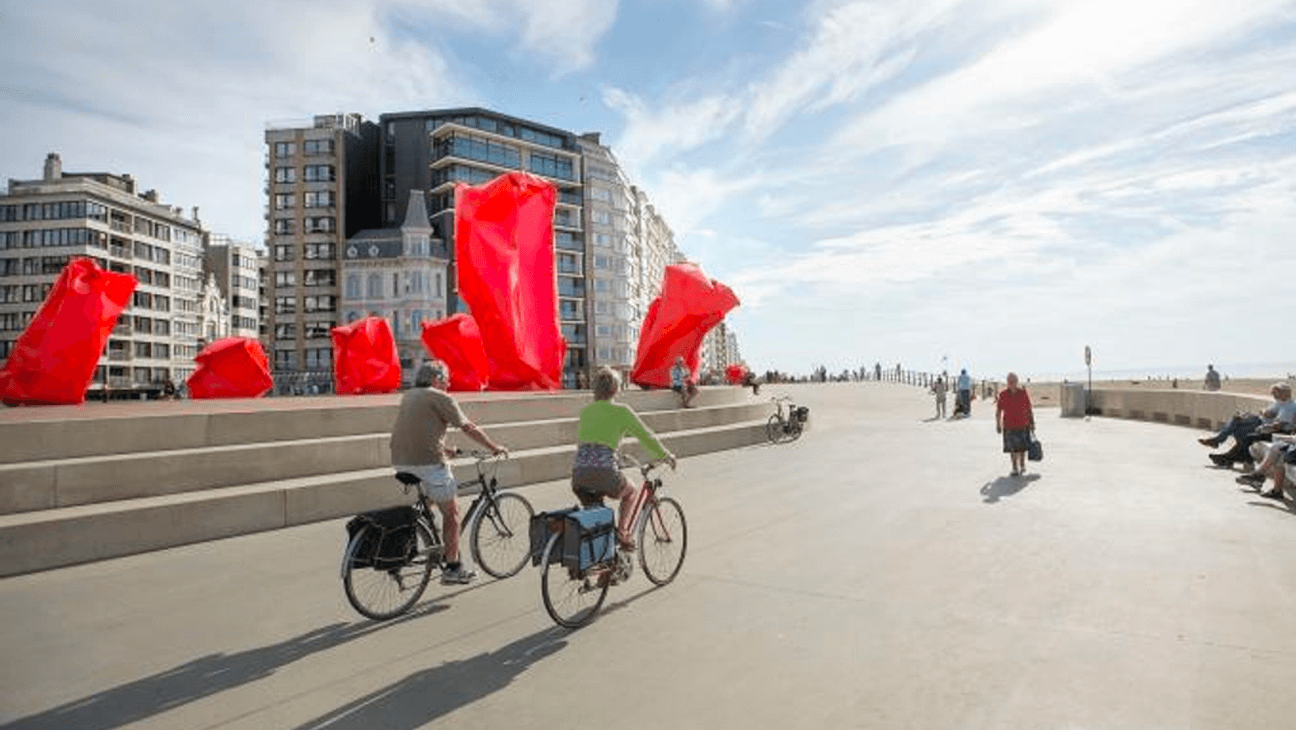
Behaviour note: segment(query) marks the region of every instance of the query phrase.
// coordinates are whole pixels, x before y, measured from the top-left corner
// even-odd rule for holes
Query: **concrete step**
[[[399,394],[377,396],[243,399],[211,401],[148,402],[0,409],[0,465],[95,456],[360,435],[389,431],[395,417]],[[482,426],[510,422],[573,418],[593,399],[588,391],[565,391],[556,393],[476,393],[456,394],[467,417]],[[641,413],[677,410],[677,397],[670,391],[643,391],[631,389],[617,398]],[[731,405],[753,402],[745,389],[719,386],[702,388],[696,403],[699,407]]]
[[[390,434],[385,430],[376,433],[260,442],[68,458],[0,465],[0,514],[49,509],[344,472],[388,466]],[[683,410],[651,411],[640,414],[646,425],[659,434],[725,425],[759,418],[770,410],[767,404],[751,402],[743,404],[721,405]],[[579,420],[573,416],[558,419],[496,423],[486,427],[492,438],[515,451],[520,451],[574,444]],[[447,443],[467,449],[478,446],[459,432],[453,431]]]
[[[8,576],[334,518],[408,502],[388,466],[306,477],[34,511],[0,516],[0,576]],[[666,447],[681,457],[765,442],[765,419],[751,420],[659,434]],[[569,474],[575,447],[570,444],[518,452],[500,465],[497,476],[502,486],[511,488],[563,478]],[[678,474],[665,477],[683,491],[691,488],[686,462]],[[460,460],[454,466],[461,482],[476,476],[470,461]],[[642,457],[644,452],[631,440],[625,449]],[[555,505],[533,505],[540,510]],[[339,557],[343,538],[339,533]]]

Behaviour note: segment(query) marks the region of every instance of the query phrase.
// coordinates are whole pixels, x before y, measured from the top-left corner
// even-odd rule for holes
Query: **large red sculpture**
[[[0,399],[9,404],[82,404],[110,334],[138,283],[132,275],[103,271],[89,258],[74,258],[66,265],[38,311],[16,342],[0,375]]]
[[[260,397],[271,389],[273,382],[267,357],[259,341],[251,338],[232,337],[219,340],[206,347],[196,357],[197,369],[186,381],[191,399],[244,398]]]
[[[440,321],[423,323],[421,339],[427,350],[432,356],[446,363],[450,371],[449,389],[453,391],[482,391],[488,386],[490,371],[480,329],[475,319],[467,314],[459,313]]]
[[[341,395],[392,392],[400,389],[402,373],[395,341],[388,321],[384,318],[371,316],[331,330],[334,354],[334,371],[336,392]]]
[[[667,265],[664,273],[662,292],[650,305],[641,330],[636,359],[631,375],[632,382],[647,387],[670,387],[670,371],[677,356],[683,356],[692,378],[696,381],[701,344],[708,331],[721,321],[728,312],[739,304],[738,298],[728,287],[707,277],[700,267],[691,263]]]
[[[560,387],[566,346],[558,321],[552,222],[556,196],[554,186],[533,175],[510,172],[481,187],[456,186],[455,231],[458,289],[480,329],[489,365],[489,388],[502,390],[553,389]]]

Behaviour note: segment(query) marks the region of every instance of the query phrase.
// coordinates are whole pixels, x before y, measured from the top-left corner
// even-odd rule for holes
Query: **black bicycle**
[[[809,414],[809,408],[804,406],[797,407],[789,395],[771,398],[777,409],[767,422],[767,436],[771,443],[789,442],[798,439],[804,430]],[[787,402],[787,415],[785,416],[784,402]]]
[[[377,620],[389,619],[408,611],[421,597],[435,568],[444,566],[444,544],[428,501],[425,483],[414,474],[399,472],[395,475],[407,492],[413,486],[419,495],[412,506],[404,506],[358,515],[347,524],[348,538],[341,569],[344,591],[349,602],[362,616]],[[502,579],[517,574],[530,556],[528,527],[534,511],[528,500],[514,492],[499,492],[496,474],[501,460],[484,451],[472,451],[478,477],[459,485],[460,489],[480,488],[476,497],[461,519],[461,534],[467,534],[474,561],[489,575]]]

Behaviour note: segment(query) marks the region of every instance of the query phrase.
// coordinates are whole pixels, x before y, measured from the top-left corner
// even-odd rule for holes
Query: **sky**
[[[728,317],[751,368],[803,372],[821,364],[833,371],[877,363],[917,370],[966,369],[986,378],[1017,370],[1023,377],[1081,373],[1086,345],[1099,372],[1188,368],[1296,370],[1286,319],[1296,295],[1296,0],[975,0],[304,0],[216,3],[181,0],[0,0],[0,177],[38,179],[46,153],[60,152],[65,170],[129,173],[172,205],[198,208],[208,229],[260,244],[263,239],[265,126],[335,112],[383,113],[477,105],[579,133],[597,131],[667,219],[684,254],[736,291],[743,304]]]

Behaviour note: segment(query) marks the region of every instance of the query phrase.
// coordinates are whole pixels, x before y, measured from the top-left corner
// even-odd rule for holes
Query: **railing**
[[[297,371],[278,373],[273,376],[274,382],[273,395],[282,396],[328,394],[333,392],[333,374],[331,370],[315,370],[313,371]]]
[[[108,356],[110,361],[117,362],[131,361],[133,357],[132,353],[127,350],[113,350],[115,351],[110,351]]]

